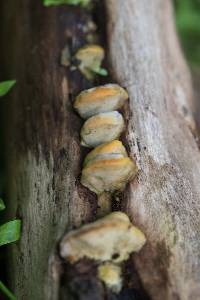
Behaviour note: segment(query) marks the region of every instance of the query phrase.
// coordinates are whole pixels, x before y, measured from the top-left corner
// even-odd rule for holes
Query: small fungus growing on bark
[[[85,160],[82,172],[81,181],[82,184],[98,195],[100,195],[105,192],[112,193],[116,191],[122,191],[125,187],[128,182],[136,175],[138,170],[136,165],[134,161],[127,157],[125,148],[120,144],[122,151],[115,152],[116,141],[109,143],[110,144],[105,144],[105,148],[110,150],[104,152],[104,144],[98,147],[89,153]],[[112,144],[113,143],[114,147],[112,149]]]
[[[123,88],[116,84],[105,84],[107,85],[100,86],[86,90],[82,91],[76,98],[74,103],[74,107],[75,109],[83,119],[86,119],[92,116],[105,112],[109,112],[120,109],[128,98],[128,94],[127,93]]]
[[[120,158],[127,157],[128,155],[125,148],[122,143],[122,142],[118,140],[116,140],[100,145],[91,151],[85,158],[83,165],[83,167],[88,166],[91,161],[92,164],[92,162],[105,159],[116,158]]]
[[[92,223],[84,225],[79,229],[73,230],[65,235],[60,246],[60,253],[62,257],[72,263],[74,263],[85,257],[100,262],[111,261],[118,263],[128,259],[129,255],[133,252],[138,252],[145,243],[146,240],[144,235],[137,227],[133,226],[126,214],[121,212],[114,212]]]
[[[123,284],[122,275],[122,271],[120,266],[109,262],[106,262],[98,267],[98,278],[102,281],[103,281],[106,286],[115,293],[121,292],[120,291],[121,289]]]
[[[106,70],[102,69],[101,66],[103,60],[105,55],[104,49],[101,46],[97,45],[86,45],[78,50],[76,54],[75,53],[75,57],[79,62],[78,67],[79,69],[85,77],[89,80],[93,80],[95,75],[95,73],[99,73],[101,75],[107,75],[107,74]]]
[[[115,111],[111,111],[113,112],[101,113],[90,118],[85,122],[81,130],[81,143],[83,146],[90,147],[95,147],[101,144],[114,140],[120,136],[124,128],[124,121],[122,116],[119,112]]]

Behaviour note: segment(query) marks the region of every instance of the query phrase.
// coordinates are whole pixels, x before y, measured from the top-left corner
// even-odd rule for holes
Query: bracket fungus
[[[126,214],[121,212],[114,212],[92,223],[84,225],[79,229],[73,230],[64,236],[60,246],[60,253],[62,257],[72,263],[74,263],[85,257],[100,262],[111,261],[118,263],[128,259],[129,255],[133,252],[138,252],[145,243],[146,240],[144,235],[137,227],[133,226]]]
[[[88,147],[95,147],[101,144],[112,141],[119,137],[124,129],[124,120],[121,114],[117,111],[113,111],[111,112],[101,113],[90,118],[85,122],[81,130],[81,145]]]
[[[73,264],[84,258],[86,258],[97,261],[98,265],[97,276],[106,286],[114,292],[117,293],[121,290],[123,284],[122,275],[121,263],[129,258],[130,254],[134,252],[137,252],[142,248],[146,241],[144,234],[137,227],[133,226],[126,214],[121,212],[114,212],[92,223],[84,225],[79,229],[72,231],[65,235],[60,245],[60,255],[69,262]]]
[[[113,142],[100,146],[95,149],[89,153],[85,160],[81,178],[81,183],[92,191],[99,195],[105,192],[113,193],[118,190],[123,190],[129,180],[130,181],[136,174],[138,169],[134,161],[127,156],[126,151],[120,141],[113,141]],[[116,152],[116,145],[120,147],[121,151]],[[105,152],[103,151],[105,147]]]
[[[128,155],[125,148],[122,143],[122,142],[118,140],[116,140],[100,145],[94,149],[90,152],[88,154],[85,158],[83,165],[83,167],[84,167],[90,163],[95,161],[110,158],[118,158],[127,157]]]
[[[101,65],[105,55],[104,49],[101,46],[97,45],[87,45],[79,49],[75,55],[75,57],[79,62],[78,68],[82,73],[88,80],[93,80],[95,72],[101,75],[107,75],[107,71],[101,68]]]
[[[92,116],[99,114],[99,113],[108,112],[120,109],[128,98],[128,94],[127,93],[123,88],[116,84],[105,84],[107,85],[100,86],[86,90],[82,91],[76,98],[74,103],[74,107],[75,109],[83,119],[86,119]]]

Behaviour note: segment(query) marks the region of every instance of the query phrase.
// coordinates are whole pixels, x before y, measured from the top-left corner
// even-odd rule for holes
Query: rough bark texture
[[[18,299],[42,300],[58,298],[58,290],[60,262],[56,255],[58,242],[66,230],[92,220],[96,203],[95,197],[80,185],[78,179],[80,174],[81,162],[79,135],[81,123],[81,119],[73,112],[70,94],[87,87],[87,83],[75,72],[69,76],[65,68],[60,65],[61,50],[70,39],[67,35],[71,35],[71,47],[74,51],[84,43],[82,29],[87,19],[87,14],[80,12],[78,8],[71,7],[51,8],[47,9],[42,6],[42,1],[32,1],[22,0],[14,2],[10,0],[5,2],[1,12],[4,17],[4,30],[3,34],[5,43],[1,45],[4,59],[2,62],[7,72],[4,78],[17,78],[17,83],[15,89],[5,103],[5,114],[7,169],[8,186],[7,191],[9,218],[18,217],[22,219],[22,230],[21,241],[10,247],[11,251],[8,261],[10,267],[8,272],[12,288]]]
[[[175,33],[170,1],[157,0],[153,1],[143,0],[106,0],[108,31],[108,51],[113,78],[128,90],[130,97],[130,106],[125,110],[128,127],[125,140],[132,156],[136,157],[140,170],[138,177],[127,188],[122,206],[135,223],[143,229],[148,239],[147,245],[134,259],[145,288],[154,299],[178,300],[197,299],[200,292],[200,283],[199,274],[200,262],[199,253],[200,243],[199,239],[200,221],[198,212],[200,203],[200,154],[195,135],[191,104],[192,99],[190,77],[183,61]],[[91,220],[94,216],[93,212],[96,208],[96,198],[79,184],[79,178],[82,156],[79,143],[79,133],[81,121],[73,111],[69,95],[88,86],[82,79],[67,75],[66,70],[59,65],[60,53],[67,40],[65,34],[72,33],[77,36],[77,25],[71,25],[76,19],[67,13],[74,11],[66,7],[44,9],[40,2],[23,0],[18,1],[6,0],[0,13],[5,16],[4,41],[8,39],[10,47],[4,42],[4,64],[6,70],[10,70],[7,77],[17,77],[18,83],[5,107],[6,143],[8,174],[8,196],[10,217],[18,216],[23,219],[22,237],[19,243],[12,246],[10,258],[10,281],[18,299],[59,299],[60,261],[56,253],[58,242],[65,230]],[[72,49],[79,47],[81,43],[74,37],[72,41]]]
[[[200,259],[199,255],[200,243],[199,235],[200,225],[199,211],[200,207],[200,152],[195,138],[191,104],[192,96],[190,78],[181,54],[175,33],[172,10],[170,1],[126,0],[107,0],[106,4],[108,11],[108,39],[111,68],[113,75],[118,82],[128,89],[130,97],[129,111],[127,111],[128,124],[127,139],[132,155],[137,157],[137,161],[140,167],[140,173],[137,180],[131,183],[126,193],[127,197],[124,208],[132,218],[146,233],[148,243],[135,260],[139,272],[146,290],[150,293],[153,299],[198,299],[200,294]]]

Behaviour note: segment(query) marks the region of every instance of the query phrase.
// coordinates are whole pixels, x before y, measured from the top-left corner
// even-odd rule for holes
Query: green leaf
[[[0,97],[1,97],[7,94],[12,87],[13,87],[16,82],[16,80],[10,80],[8,81],[0,82]]]
[[[46,6],[57,5],[67,4],[72,5],[80,5],[86,7],[90,2],[90,0],[43,0],[43,4]]]
[[[4,285],[2,281],[0,281],[0,289],[8,298],[8,299],[12,300],[16,300],[16,298],[10,290]]]
[[[14,221],[10,221],[0,226],[0,246],[17,241],[20,237],[21,225],[21,220],[12,220]]]
[[[0,211],[4,210],[5,209],[5,205],[2,199],[0,197]]]
[[[100,68],[95,68],[91,69],[93,72],[102,76],[107,76],[108,75],[108,71],[104,68],[98,67]]]

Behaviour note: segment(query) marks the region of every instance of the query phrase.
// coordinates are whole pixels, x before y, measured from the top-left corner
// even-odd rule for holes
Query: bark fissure
[[[123,299],[126,297],[135,297],[135,299],[148,299],[135,268],[134,268],[132,260],[129,260],[124,269],[125,286],[119,295],[115,295],[104,287],[97,277],[96,270],[98,264],[96,264],[87,260],[82,260],[74,266],[64,263],[63,274],[61,280],[62,284],[60,294],[61,299],[66,299],[66,294],[73,299],[77,297],[79,299],[111,299]],[[105,20],[106,16],[104,3],[98,1],[92,12],[92,15],[97,26],[99,42],[103,45],[104,49],[107,49],[106,32],[106,27]],[[116,193],[112,198],[112,210],[120,210],[124,193]],[[114,82],[110,75],[109,78],[98,78],[97,82],[93,83],[94,86],[100,84]],[[73,91],[73,80],[71,80],[72,85],[70,90],[73,104],[73,96],[75,96],[78,90]],[[93,219],[98,218],[97,213],[97,205],[93,211]],[[124,144],[128,147],[125,133],[123,133],[122,138]],[[91,192],[85,188],[86,193],[85,196],[90,197]],[[78,178],[77,183],[81,190],[83,188],[80,183],[80,178]],[[110,72],[107,60],[107,54],[105,59],[106,63],[106,67]],[[126,275],[132,267],[132,274],[128,276]],[[82,149],[83,156],[89,151]],[[128,124],[128,117],[125,122]],[[128,110],[128,105],[126,105],[126,109]],[[123,109],[122,111],[123,115],[125,112]],[[95,295],[93,294],[95,289]]]

